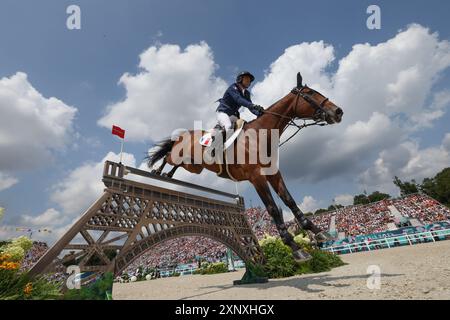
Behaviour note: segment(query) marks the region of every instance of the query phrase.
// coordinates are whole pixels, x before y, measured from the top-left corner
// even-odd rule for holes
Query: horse
[[[167,163],[174,167],[165,176],[172,177],[178,167],[182,167],[192,173],[199,174],[205,169],[215,172],[222,177],[237,181],[249,181],[254,187],[275,224],[283,242],[292,249],[294,257],[297,261],[306,261],[312,257],[300,249],[287,229],[281,209],[276,204],[269,187],[269,184],[285,204],[292,212],[300,228],[308,232],[316,243],[330,240],[330,235],[318,227],[304,215],[289,192],[279,169],[270,174],[262,174],[263,168],[267,168],[267,164],[261,163],[260,159],[254,163],[228,163],[227,172],[223,172],[223,163],[213,163],[186,161],[180,163],[179,158],[182,154],[173,154],[173,150],[183,144],[183,148],[190,151],[190,158],[196,148],[204,148],[200,143],[198,137],[205,133],[203,130],[189,130],[184,133],[182,140],[180,135],[162,140],[153,147],[147,157],[149,167],[152,168],[156,162],[163,159],[162,164],[153,173],[160,174]],[[285,96],[263,111],[263,114],[243,126],[243,133],[252,130],[256,132],[265,130],[270,146],[275,130],[280,137],[289,125],[297,126],[297,132],[307,124],[300,126],[293,121],[299,119],[315,121],[311,125],[328,125],[342,122],[343,110],[317,91],[307,86],[302,84],[302,77],[299,71],[297,75],[297,85]],[[240,139],[233,145],[235,152],[239,146],[244,149],[246,157],[250,157],[248,153],[257,151],[259,145],[253,143],[251,147],[246,139]]]

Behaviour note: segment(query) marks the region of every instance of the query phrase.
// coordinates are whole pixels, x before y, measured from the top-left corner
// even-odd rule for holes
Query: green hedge
[[[264,269],[267,274],[268,278],[280,278],[287,277],[291,276],[295,274],[296,266],[296,262],[293,256],[291,249],[283,243],[281,239],[272,237],[265,239],[261,241],[261,247],[263,251],[264,255],[266,259],[266,264],[264,265]]]
[[[226,264],[222,262],[217,262],[219,263],[202,263],[201,268],[194,271],[194,274],[203,274],[201,275],[208,274],[213,274],[224,273],[228,272],[228,268]]]
[[[327,271],[345,264],[340,257],[334,254],[313,248],[307,241],[302,241],[302,249],[311,254],[312,259],[306,262],[299,263],[294,259],[291,248],[284,244],[280,238],[271,237],[267,237],[259,242],[266,258],[266,264],[263,266],[264,270],[269,278],[280,278],[309,273],[315,273]]]

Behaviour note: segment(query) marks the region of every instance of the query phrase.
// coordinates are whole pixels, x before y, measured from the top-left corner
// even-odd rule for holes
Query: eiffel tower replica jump
[[[240,196],[178,180],[165,177],[110,161],[105,161],[102,181],[106,187],[103,194],[80,218],[41,258],[30,270],[30,275],[35,275],[58,271],[65,272],[68,265],[76,265],[84,275],[81,283],[87,283],[106,272],[111,272],[116,276],[121,274],[129,264],[158,244],[170,239],[188,236],[205,236],[221,243],[232,250],[246,263],[247,270],[241,283],[262,282],[267,280],[256,277],[248,266],[261,265],[265,261],[262,251],[245,215],[244,199]],[[204,192],[231,199],[232,201],[224,201],[165,188],[141,182],[146,178],[166,182],[176,186]],[[123,178],[129,174],[137,175],[140,182]]]

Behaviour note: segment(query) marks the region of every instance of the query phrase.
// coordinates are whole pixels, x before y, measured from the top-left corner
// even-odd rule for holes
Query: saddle
[[[234,134],[230,136],[230,138],[227,140],[226,141],[226,136],[227,132],[226,132],[225,128],[218,123],[216,125],[213,129],[218,130],[222,135],[223,141],[229,142],[228,141],[229,140],[230,145],[235,139],[236,139],[245,123],[245,120],[241,119],[237,119],[236,122],[234,122],[232,131],[234,131]],[[227,148],[226,146],[225,149]],[[235,135],[236,133],[236,137]]]
[[[209,130],[202,136],[200,140],[200,144],[206,147],[206,148],[203,154],[205,160],[210,163],[216,163],[220,165],[220,169],[217,175],[221,177],[230,178],[233,180],[235,180],[229,172],[228,168],[228,164],[225,163],[226,155],[226,151],[234,142],[237,138],[241,132],[246,121],[242,119],[238,119],[234,124],[234,128],[227,132],[224,127],[218,124],[213,128]],[[222,153],[224,163],[217,161],[219,157],[215,157]],[[222,171],[223,164],[225,164],[226,172]],[[218,139],[218,135],[221,135],[221,139]],[[235,132],[230,135],[233,130]]]
[[[216,135],[222,134],[222,140],[226,146],[224,149],[227,149],[237,137],[245,124],[245,120],[239,118],[234,124],[234,128],[227,132],[224,127],[217,123],[213,128],[209,130],[202,136],[200,140],[200,144],[206,147],[212,147],[213,145],[217,148],[218,146],[213,143],[218,140]],[[227,139],[227,135],[231,131],[235,132]]]

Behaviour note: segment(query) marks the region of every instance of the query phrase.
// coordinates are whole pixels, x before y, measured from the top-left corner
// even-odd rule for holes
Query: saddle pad
[[[212,142],[213,141],[211,132],[208,132],[202,136],[199,141],[200,144],[204,146],[209,147],[211,146]]]

